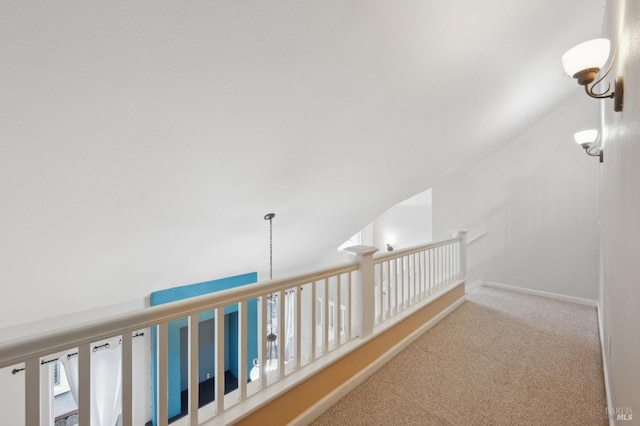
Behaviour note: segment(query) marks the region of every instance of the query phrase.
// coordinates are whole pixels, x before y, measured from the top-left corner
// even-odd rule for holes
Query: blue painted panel
[[[150,305],[154,306],[172,302],[257,282],[257,272],[246,274],[158,291],[151,294],[150,299]],[[172,321],[168,325],[168,411],[169,419],[181,413],[180,396],[183,386],[184,380],[181,376],[180,355],[180,329],[188,324],[187,318]],[[237,305],[225,306],[225,358],[224,363],[225,369],[237,376],[237,358],[238,338]],[[257,357],[257,299],[248,301],[247,354],[247,377],[252,365],[252,360]],[[157,377],[157,339],[156,328],[151,329],[152,396],[152,424],[157,425],[156,411],[157,399],[156,391]],[[206,380],[206,373],[213,374],[213,360],[202,360],[199,364],[201,381]],[[214,318],[213,310],[199,314],[199,322]]]
[[[150,300],[150,305],[154,306],[185,299],[215,292],[257,282],[257,272],[249,273],[200,283],[188,285],[161,290],[151,293]]]

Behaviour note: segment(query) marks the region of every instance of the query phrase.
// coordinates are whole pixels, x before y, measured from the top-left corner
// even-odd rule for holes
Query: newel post
[[[373,255],[378,249],[374,247],[366,246],[353,246],[345,249],[345,251],[356,256],[359,264],[359,268],[355,275],[355,281],[352,288],[353,296],[352,307],[353,311],[352,316],[353,321],[352,328],[355,335],[361,338],[365,338],[372,335],[375,318],[375,277],[374,270]]]
[[[467,276],[467,256],[466,241],[468,230],[458,230],[460,231],[455,231],[453,237],[459,239],[459,270],[458,279],[461,280],[465,279]]]

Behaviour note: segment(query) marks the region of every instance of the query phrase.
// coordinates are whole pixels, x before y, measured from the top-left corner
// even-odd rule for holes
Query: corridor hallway
[[[313,426],[328,425],[607,425],[605,392],[596,308],[557,300],[481,286],[468,296],[468,300],[336,404],[315,420]]]

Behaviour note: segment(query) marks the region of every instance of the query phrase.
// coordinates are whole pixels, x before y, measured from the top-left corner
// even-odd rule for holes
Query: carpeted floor
[[[315,420],[312,425],[607,425],[605,413],[606,404],[596,308],[485,287],[481,287],[468,296],[468,301],[417,340],[357,388]]]

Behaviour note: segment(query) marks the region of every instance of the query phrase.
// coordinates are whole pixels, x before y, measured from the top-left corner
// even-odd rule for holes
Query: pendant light
[[[273,293],[267,296],[268,332],[266,339],[266,371],[271,371],[277,369],[277,336],[273,331],[273,326],[272,319],[273,315],[274,297]],[[264,220],[269,220],[269,279],[272,280],[273,276],[273,218],[275,217],[275,213],[269,213],[264,216]],[[250,380],[253,381],[257,380],[260,376],[260,368],[258,359],[253,359],[253,367],[250,372]]]
[[[274,295],[270,294],[268,297],[267,311],[269,316],[268,320],[269,332],[266,337],[267,343],[267,367],[269,368],[272,363],[277,359],[277,343],[276,345],[277,336],[273,331],[272,316],[273,318],[273,311],[275,304]],[[269,213],[264,216],[264,219],[269,221],[269,253],[270,281],[273,277],[273,224],[272,222],[275,215],[274,213]]]

